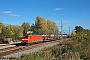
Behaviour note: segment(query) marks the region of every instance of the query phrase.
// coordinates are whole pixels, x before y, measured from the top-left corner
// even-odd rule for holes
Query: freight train
[[[25,45],[29,43],[36,43],[48,41],[59,40],[62,38],[64,39],[68,37],[68,35],[67,34],[59,35],[49,35],[51,34],[47,35],[33,35],[29,34],[22,37],[22,42],[21,43]]]

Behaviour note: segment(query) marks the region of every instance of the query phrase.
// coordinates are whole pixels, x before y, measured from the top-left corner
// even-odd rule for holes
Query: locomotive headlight
[[[22,40],[24,40],[23,38]]]
[[[24,39],[27,40],[29,39]]]

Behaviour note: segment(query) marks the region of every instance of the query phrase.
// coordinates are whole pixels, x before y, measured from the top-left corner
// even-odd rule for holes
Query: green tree
[[[90,59],[89,56],[90,58],[90,52],[89,54],[90,50],[89,52],[90,48],[90,43],[89,45],[90,41],[90,36],[89,38],[90,34],[90,30],[86,29],[82,29],[84,28],[80,26],[76,27],[75,26],[76,31],[76,35],[74,36],[73,37],[72,51],[77,52],[79,52],[81,57],[82,57],[82,59]],[[84,57],[85,57],[86,58],[84,58]]]
[[[29,30],[34,32],[35,30],[35,25],[33,23],[30,28],[31,29]]]
[[[7,29],[6,26],[3,25],[3,23],[0,23],[0,38],[5,38],[12,37],[12,36],[10,32],[11,31]]]
[[[75,26],[75,28],[76,32],[75,30],[76,33],[84,31],[83,27],[79,26]]]
[[[5,28],[3,28],[2,31],[1,35],[0,33],[2,39],[3,38],[11,38],[12,36],[10,32],[10,30],[8,30]]]
[[[23,34],[27,34],[28,33],[26,32],[30,30],[30,24],[28,22],[24,22],[21,26],[23,29]]]
[[[86,29],[85,32],[87,35],[88,36],[87,39],[90,40],[90,30],[88,29]]]
[[[23,28],[19,26],[13,26],[13,30],[14,28],[13,33],[14,31],[13,37],[16,39],[22,37],[23,33]]]

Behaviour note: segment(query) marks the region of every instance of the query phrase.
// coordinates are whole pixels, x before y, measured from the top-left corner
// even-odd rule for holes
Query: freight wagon
[[[8,43],[12,41],[12,38],[0,38],[0,44],[4,43]]]

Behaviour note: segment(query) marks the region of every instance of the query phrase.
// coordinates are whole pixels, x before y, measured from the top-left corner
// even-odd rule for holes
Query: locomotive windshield
[[[26,38],[27,40],[28,36],[24,36],[21,38]]]

